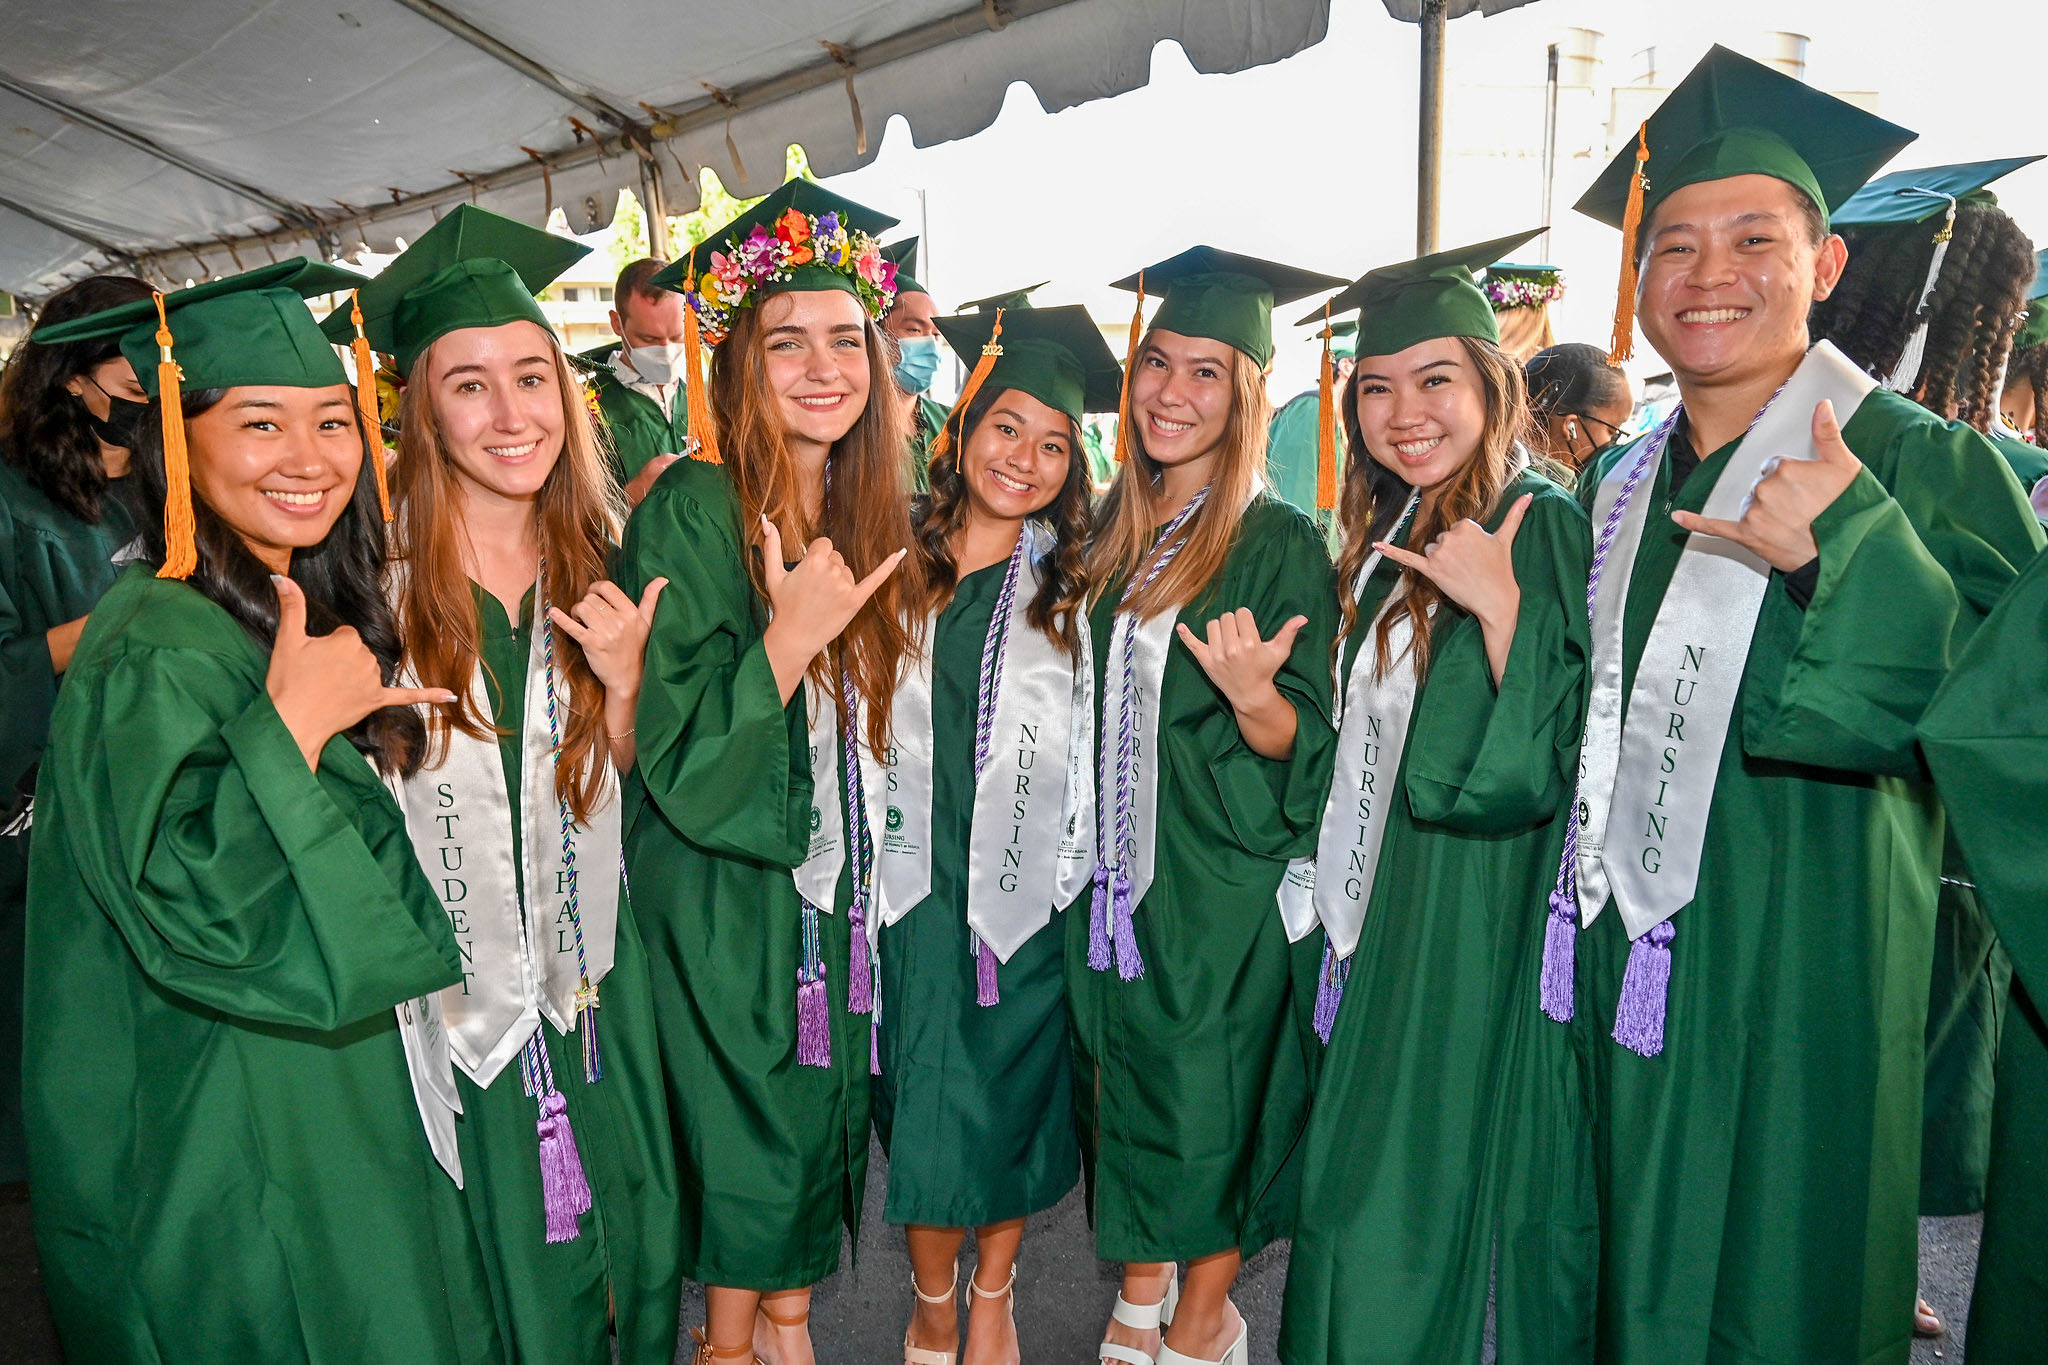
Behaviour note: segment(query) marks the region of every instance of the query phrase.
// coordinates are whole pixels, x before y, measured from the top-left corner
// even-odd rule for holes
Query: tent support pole
[[[1446,0],[1424,0],[1420,23],[1420,63],[1418,129],[1417,255],[1425,255],[1436,251],[1439,243],[1446,29],[1447,25]]]

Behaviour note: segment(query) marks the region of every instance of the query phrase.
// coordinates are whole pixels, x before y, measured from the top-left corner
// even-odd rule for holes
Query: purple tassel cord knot
[[[1568,1023],[1574,1018],[1575,952],[1579,929],[1576,897],[1561,889],[1550,892],[1541,968],[1540,993],[1543,1012],[1555,1022]]]
[[[826,981],[826,966],[822,958],[817,907],[806,900],[802,904],[802,955],[797,974],[796,1008],[797,1016],[797,1059],[799,1065],[824,1068],[831,1066],[831,1043]]]
[[[1113,964],[1113,953],[1109,925],[1109,884],[1110,870],[1106,864],[1098,862],[1093,875],[1093,888],[1090,907],[1089,967],[1096,972],[1108,971]]]
[[[1656,925],[1632,943],[1617,1009],[1612,1038],[1643,1057],[1654,1057],[1662,1053],[1672,964],[1670,946],[1676,932],[1669,919]]]
[[[547,1243],[574,1241],[579,1235],[579,1216],[592,1208],[592,1196],[561,1093],[551,1088],[540,1096],[539,1149]]]
[[[1124,982],[1143,978],[1145,969],[1135,937],[1133,888],[1128,871],[1119,868],[1111,880],[1112,925],[1111,930],[1119,976]]]
[[[1326,1045],[1330,1042],[1350,969],[1350,959],[1337,959],[1333,945],[1326,944],[1314,1007],[1313,1026],[1320,1041]]]

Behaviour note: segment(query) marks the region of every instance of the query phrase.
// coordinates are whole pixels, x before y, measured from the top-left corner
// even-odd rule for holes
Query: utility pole
[[[1540,239],[1539,260],[1550,261],[1550,233],[1556,161],[1560,71],[1560,47],[1553,42],[1547,48],[1547,70],[1542,162],[1543,174],[1540,221],[1545,225]]]

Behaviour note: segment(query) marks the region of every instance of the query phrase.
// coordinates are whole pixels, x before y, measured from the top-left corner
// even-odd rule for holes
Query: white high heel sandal
[[[1179,1300],[1178,1272],[1176,1268],[1170,1277],[1166,1294],[1160,1302],[1146,1305],[1132,1304],[1119,1291],[1112,1310],[1113,1321],[1138,1331],[1161,1331],[1172,1319]],[[1098,1347],[1098,1361],[1118,1362],[1122,1365],[1157,1365],[1164,1356],[1156,1357],[1136,1348],[1115,1344],[1105,1340]]]
[[[1203,1362],[1164,1345],[1155,1359],[1155,1365],[1249,1365],[1249,1325],[1240,1312],[1240,1330],[1235,1340],[1215,1362]]]
[[[904,1365],[957,1365],[958,1351],[940,1351],[911,1346],[907,1331],[904,1346]],[[958,1280],[958,1264],[956,1260],[953,1282],[946,1293],[935,1296],[926,1294],[918,1284],[914,1271],[911,1277],[913,1291],[919,1301],[929,1305],[957,1304]]]

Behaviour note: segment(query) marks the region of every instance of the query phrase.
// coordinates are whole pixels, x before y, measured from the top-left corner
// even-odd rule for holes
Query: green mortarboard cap
[[[698,276],[708,271],[711,253],[735,254],[759,228],[772,237],[782,216],[792,209],[815,221],[831,215],[839,227],[876,238],[899,221],[830,191],[810,180],[792,179],[705,239],[693,252]],[[829,290],[859,293],[853,276],[843,269],[812,263],[791,268],[786,279],[773,280],[749,295],[745,307],[775,293]],[[687,254],[652,276],[649,285],[692,293],[697,283],[689,278],[692,256]]]
[[[895,286],[897,295],[910,292],[930,294],[928,290],[914,277],[918,264],[920,237],[912,236],[881,247],[882,258],[896,264]]]
[[[1946,215],[1951,201],[1990,200],[1985,187],[2013,172],[2044,158],[2038,155],[1887,173],[1863,187],[1837,208],[1831,218],[1835,228],[1917,223]]]
[[[365,333],[373,349],[393,355],[400,375],[409,375],[419,356],[439,337],[455,330],[530,321],[552,331],[534,296],[591,249],[575,241],[468,204],[459,204],[385,267],[360,293]],[[331,340],[346,345],[355,335],[349,308],[330,313],[321,326]]]
[[[2013,354],[2048,342],[2048,249],[2037,254],[2037,272],[2029,293],[2029,304],[2025,321],[2016,336],[2013,346]]]
[[[363,275],[301,257],[163,295],[164,308],[183,391],[249,386],[320,388],[349,383],[341,360],[312,317],[305,299],[367,285]],[[147,395],[158,397],[157,313],[154,298],[145,298],[37,330],[34,340],[56,342],[115,336]]]
[[[1272,361],[1272,308],[1342,284],[1342,279],[1256,258],[1198,245],[1115,283],[1114,288],[1138,290],[1163,297],[1151,323],[1152,328],[1219,341],[1246,354],[1263,368]]]
[[[1112,412],[1120,405],[1122,369],[1088,312],[1078,305],[1049,308],[1026,308],[1002,314],[1002,334],[997,343],[1002,349],[978,391],[991,394],[1006,389],[1018,389],[1078,421],[1084,412]],[[994,331],[997,315],[994,311],[966,313],[936,320],[938,328],[958,357],[978,357]]]
[[[1019,310],[1033,307],[1030,295],[1050,282],[1042,281],[1036,284],[962,303],[956,311],[960,313],[974,312],[991,313],[999,308],[1007,310]]]
[[[1534,238],[1540,229],[1444,251],[1368,272],[1297,324],[1320,322],[1327,314],[1358,309],[1357,355],[1393,355],[1421,342],[1448,337],[1474,337],[1498,343],[1500,335],[1494,309],[1475,281],[1473,275]]]
[[[1646,122],[1648,156],[1642,219],[1645,230],[1661,199],[1688,185],[1747,174],[1768,175],[1799,188],[1816,202],[1824,217],[1845,201],[1916,135],[1777,70],[1717,45],[1674,87]],[[1576,205],[1577,210],[1611,226],[1623,227],[1636,163],[1637,139],[1631,138]]]

